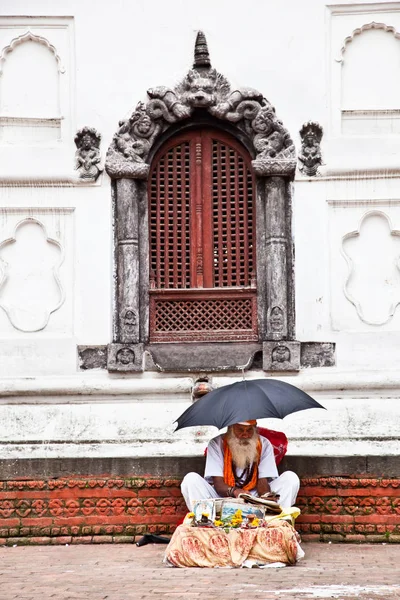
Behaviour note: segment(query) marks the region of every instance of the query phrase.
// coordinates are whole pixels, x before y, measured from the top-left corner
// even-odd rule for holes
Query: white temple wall
[[[77,345],[106,345],[111,341],[113,262],[110,178],[103,172],[95,184],[83,184],[74,170],[74,134],[83,126],[95,127],[102,134],[102,160],[121,119],[129,115],[148,88],[160,85],[174,87],[190,67],[196,30],[202,29],[207,37],[212,63],[234,86],[257,88],[269,99],[300,149],[299,129],[305,121],[318,121],[325,130],[321,145],[324,163],[319,177],[307,178],[298,173],[293,186],[297,340],[336,342],[336,366],[293,374],[289,380],[301,385],[329,408],[329,413],[296,415],[272,426],[284,429],[293,440],[292,453],[397,454],[400,385],[395,376],[399,365],[400,295],[400,159],[400,77],[400,2],[328,5],[321,0],[274,2],[209,0],[200,3],[178,1],[149,3],[101,2],[3,0],[0,12],[0,256],[9,266],[9,279],[0,288],[0,457],[63,456],[145,454],[149,455],[201,453],[208,432],[172,435],[171,423],[190,401],[191,383],[197,375],[147,373],[121,377],[98,371],[79,372]],[[22,74],[37,65],[37,85],[48,85],[47,103],[31,102]],[[149,386],[144,397],[135,388],[142,382]],[[248,377],[264,376],[255,370]]]

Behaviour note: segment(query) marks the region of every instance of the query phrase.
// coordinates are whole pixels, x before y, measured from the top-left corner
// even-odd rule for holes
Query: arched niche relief
[[[65,69],[55,47],[45,38],[29,31],[13,39],[10,44],[3,49],[0,55],[0,130],[2,141],[7,143],[44,141],[49,142],[60,139],[61,132],[60,79],[65,73]]]
[[[400,85],[394,74],[400,69],[400,33],[393,27],[384,23],[371,22],[356,29],[344,40],[339,56],[336,60],[341,69],[341,125],[342,133],[350,135],[368,134],[372,135],[391,134],[398,134],[400,130]]]
[[[108,369],[112,371],[141,371],[145,362],[143,356],[146,349],[151,355],[154,363],[160,370],[218,370],[251,365],[254,354],[263,349],[263,365],[265,370],[298,370],[300,365],[300,343],[295,341],[295,328],[291,191],[296,165],[295,149],[289,133],[276,115],[274,108],[262,94],[251,88],[232,89],[225,77],[212,68],[204,34],[199,32],[196,40],[193,67],[174,89],[160,87],[149,89],[147,103],[140,102],[129,119],[121,121],[107,153],[106,169],[112,180],[115,263],[114,341],[108,346]],[[205,263],[207,250],[195,249],[193,261],[187,267],[191,280],[195,281],[196,302],[207,304],[214,294],[225,293],[223,304],[229,307],[229,293],[237,293],[254,297],[255,325],[248,324],[248,335],[243,329],[215,335],[203,331],[197,336],[191,332],[187,340],[180,330],[163,343],[150,324],[155,315],[151,305],[157,276],[149,265],[151,252],[151,230],[149,226],[152,178],[161,152],[187,136],[188,158],[195,179],[209,150],[195,136],[205,130],[215,132],[215,137],[236,148],[246,165],[254,184],[254,217],[255,270],[244,283],[228,289],[208,287]],[[174,185],[184,188],[183,171],[186,163],[180,161]],[[196,214],[205,210],[206,199],[202,196],[193,209]],[[169,290],[164,288],[158,290],[161,300],[163,294],[179,295],[179,289]],[[171,216],[171,227],[182,229],[182,222]],[[196,229],[201,227],[200,221],[196,221]],[[219,210],[218,198],[215,210]]]

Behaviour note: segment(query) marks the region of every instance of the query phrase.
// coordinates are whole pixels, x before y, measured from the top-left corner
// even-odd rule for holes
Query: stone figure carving
[[[252,162],[256,172],[261,175],[280,174],[292,176],[296,167],[295,148],[288,132],[277,118],[273,107],[257,90],[246,88],[232,90],[226,78],[212,67],[205,37],[202,32],[198,32],[195,47],[193,67],[175,88],[157,87],[149,89],[147,93],[148,99],[147,103],[140,102],[130,118],[121,122],[108,151],[106,161],[106,170],[112,178],[127,178],[147,179],[149,166],[146,160],[155,139],[174,123],[190,117],[197,110],[207,111],[214,117],[234,123],[251,139],[256,152],[256,159]]]
[[[129,309],[125,311],[123,318],[123,324],[125,331],[129,334],[133,334],[136,326],[137,324],[137,317],[136,312],[131,309]]]
[[[317,175],[318,169],[322,164],[322,155],[320,145],[323,133],[323,129],[318,123],[309,121],[311,122],[304,123],[300,131],[302,143],[301,149],[298,157],[300,165],[299,164],[299,169],[302,174],[308,176],[313,176]]]
[[[129,309],[125,312],[124,318],[124,322],[125,326],[132,326],[136,325],[136,321],[137,321],[136,317],[136,313],[133,310]]]
[[[155,138],[160,131],[160,124],[151,118],[149,112],[143,103],[139,102],[130,118],[119,122],[119,129],[115,135],[112,144],[107,153],[106,165],[106,169],[114,172],[115,169],[125,171],[127,176],[134,178],[143,179],[147,177],[149,166],[145,161],[152,144]]]
[[[290,362],[291,356],[290,350],[287,346],[283,346],[279,345],[281,346],[276,346],[272,351],[271,357],[272,361],[272,363],[281,363]]]
[[[272,106],[266,106],[259,110],[256,116],[252,122],[252,127],[255,133],[253,142],[256,149],[259,153],[259,158],[275,158],[284,150],[290,148],[293,144],[288,132],[283,126],[282,122],[276,119],[275,111]]]
[[[77,132],[74,140],[77,147],[75,155],[76,161],[76,170],[78,170],[79,176],[82,179],[90,181],[96,181],[103,169],[98,166],[101,160],[100,149],[100,144],[101,136],[94,128],[84,127]]]
[[[270,315],[270,325],[272,332],[277,333],[282,331],[283,330],[284,322],[284,316],[283,312],[281,308],[277,306],[276,306],[272,308]]]
[[[129,348],[122,348],[117,352],[116,357],[116,362],[122,365],[125,365],[134,364],[135,360],[135,355],[133,351]]]

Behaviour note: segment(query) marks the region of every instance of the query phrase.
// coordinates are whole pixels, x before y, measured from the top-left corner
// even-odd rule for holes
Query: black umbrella
[[[257,379],[253,380],[245,380],[228,385],[212,391],[199,399],[182,414],[177,420],[178,424],[176,430],[191,426],[213,425],[219,429],[239,422],[264,418],[278,418],[282,419],[289,414],[299,411],[312,408],[324,408],[309,395],[292,385],[279,380],[269,379]]]

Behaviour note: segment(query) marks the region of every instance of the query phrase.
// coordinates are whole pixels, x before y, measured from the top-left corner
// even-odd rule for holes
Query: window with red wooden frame
[[[149,181],[150,308],[150,342],[205,341],[257,341],[255,218],[255,187],[251,167],[251,159],[245,148],[230,135],[215,129],[200,129],[177,135],[162,146],[153,160]]]

